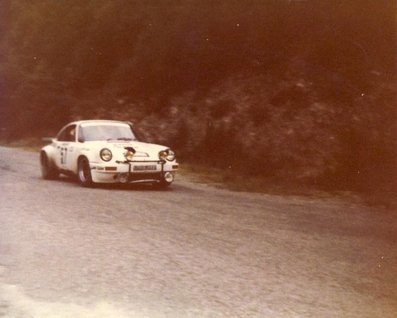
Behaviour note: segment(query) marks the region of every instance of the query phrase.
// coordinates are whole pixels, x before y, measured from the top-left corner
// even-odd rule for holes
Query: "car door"
[[[60,169],[65,170],[71,170],[74,158],[75,147],[76,139],[76,125],[72,124],[73,125],[66,126],[59,134],[57,138],[56,147],[56,154],[57,152],[56,160],[56,164]]]

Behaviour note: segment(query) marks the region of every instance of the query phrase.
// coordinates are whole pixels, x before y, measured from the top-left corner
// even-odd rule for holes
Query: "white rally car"
[[[178,168],[174,152],[168,147],[138,141],[130,123],[126,122],[106,120],[85,120],[70,123],[61,129],[56,138],[51,139],[51,143],[40,150],[40,162],[43,179],[54,179],[61,173],[67,175],[76,175],[81,186],[88,187],[96,183],[150,183],[166,187],[174,181],[175,174]]]

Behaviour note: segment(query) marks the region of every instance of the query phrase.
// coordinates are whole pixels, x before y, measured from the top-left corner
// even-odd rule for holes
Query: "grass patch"
[[[248,176],[237,173],[229,169],[225,170],[217,168],[213,168],[195,164],[183,163],[178,173],[188,177],[195,182],[207,184],[219,188],[240,192],[260,193],[287,196],[302,196],[315,199],[329,199],[336,198],[379,208],[383,208],[389,210],[397,210],[397,199],[392,191],[385,191],[365,192],[350,190],[323,190],[313,186],[304,185],[291,182],[282,182],[278,180],[273,180],[258,176]]]
[[[382,190],[384,191],[378,190],[371,192],[366,192],[361,194],[362,199],[368,206],[379,207],[394,211],[394,212],[397,211],[397,199],[396,195],[394,191],[387,189]]]
[[[225,170],[217,168],[213,168],[195,164],[183,163],[180,170],[180,174],[187,176],[196,182],[208,184],[216,187],[229,189],[229,190],[241,192],[252,192],[272,194],[283,195],[299,195],[319,197],[329,197],[329,193],[313,187],[297,184],[273,180],[258,176],[247,176],[229,169]]]

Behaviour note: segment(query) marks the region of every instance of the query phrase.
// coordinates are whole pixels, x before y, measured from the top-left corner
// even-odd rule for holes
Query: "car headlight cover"
[[[167,149],[167,150],[160,151],[159,154],[159,158],[164,160],[173,161],[175,158],[175,154],[171,149]]]
[[[111,160],[112,158],[112,153],[109,149],[105,148],[103,148],[100,152],[100,156],[102,160],[107,162]]]

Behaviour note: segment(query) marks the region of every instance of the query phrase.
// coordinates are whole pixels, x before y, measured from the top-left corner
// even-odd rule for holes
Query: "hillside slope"
[[[383,183],[390,188],[396,181],[396,55],[396,1],[289,1],[285,0],[217,1],[190,0],[146,1],[58,1],[46,0],[34,1],[15,0],[0,2],[1,53],[0,76],[0,137],[8,139],[54,134],[60,126],[71,120],[85,118],[114,118],[134,121],[148,140],[170,144],[176,148],[181,158],[223,168],[234,168],[243,173],[292,182],[329,185],[335,187],[367,184],[373,187]]]

